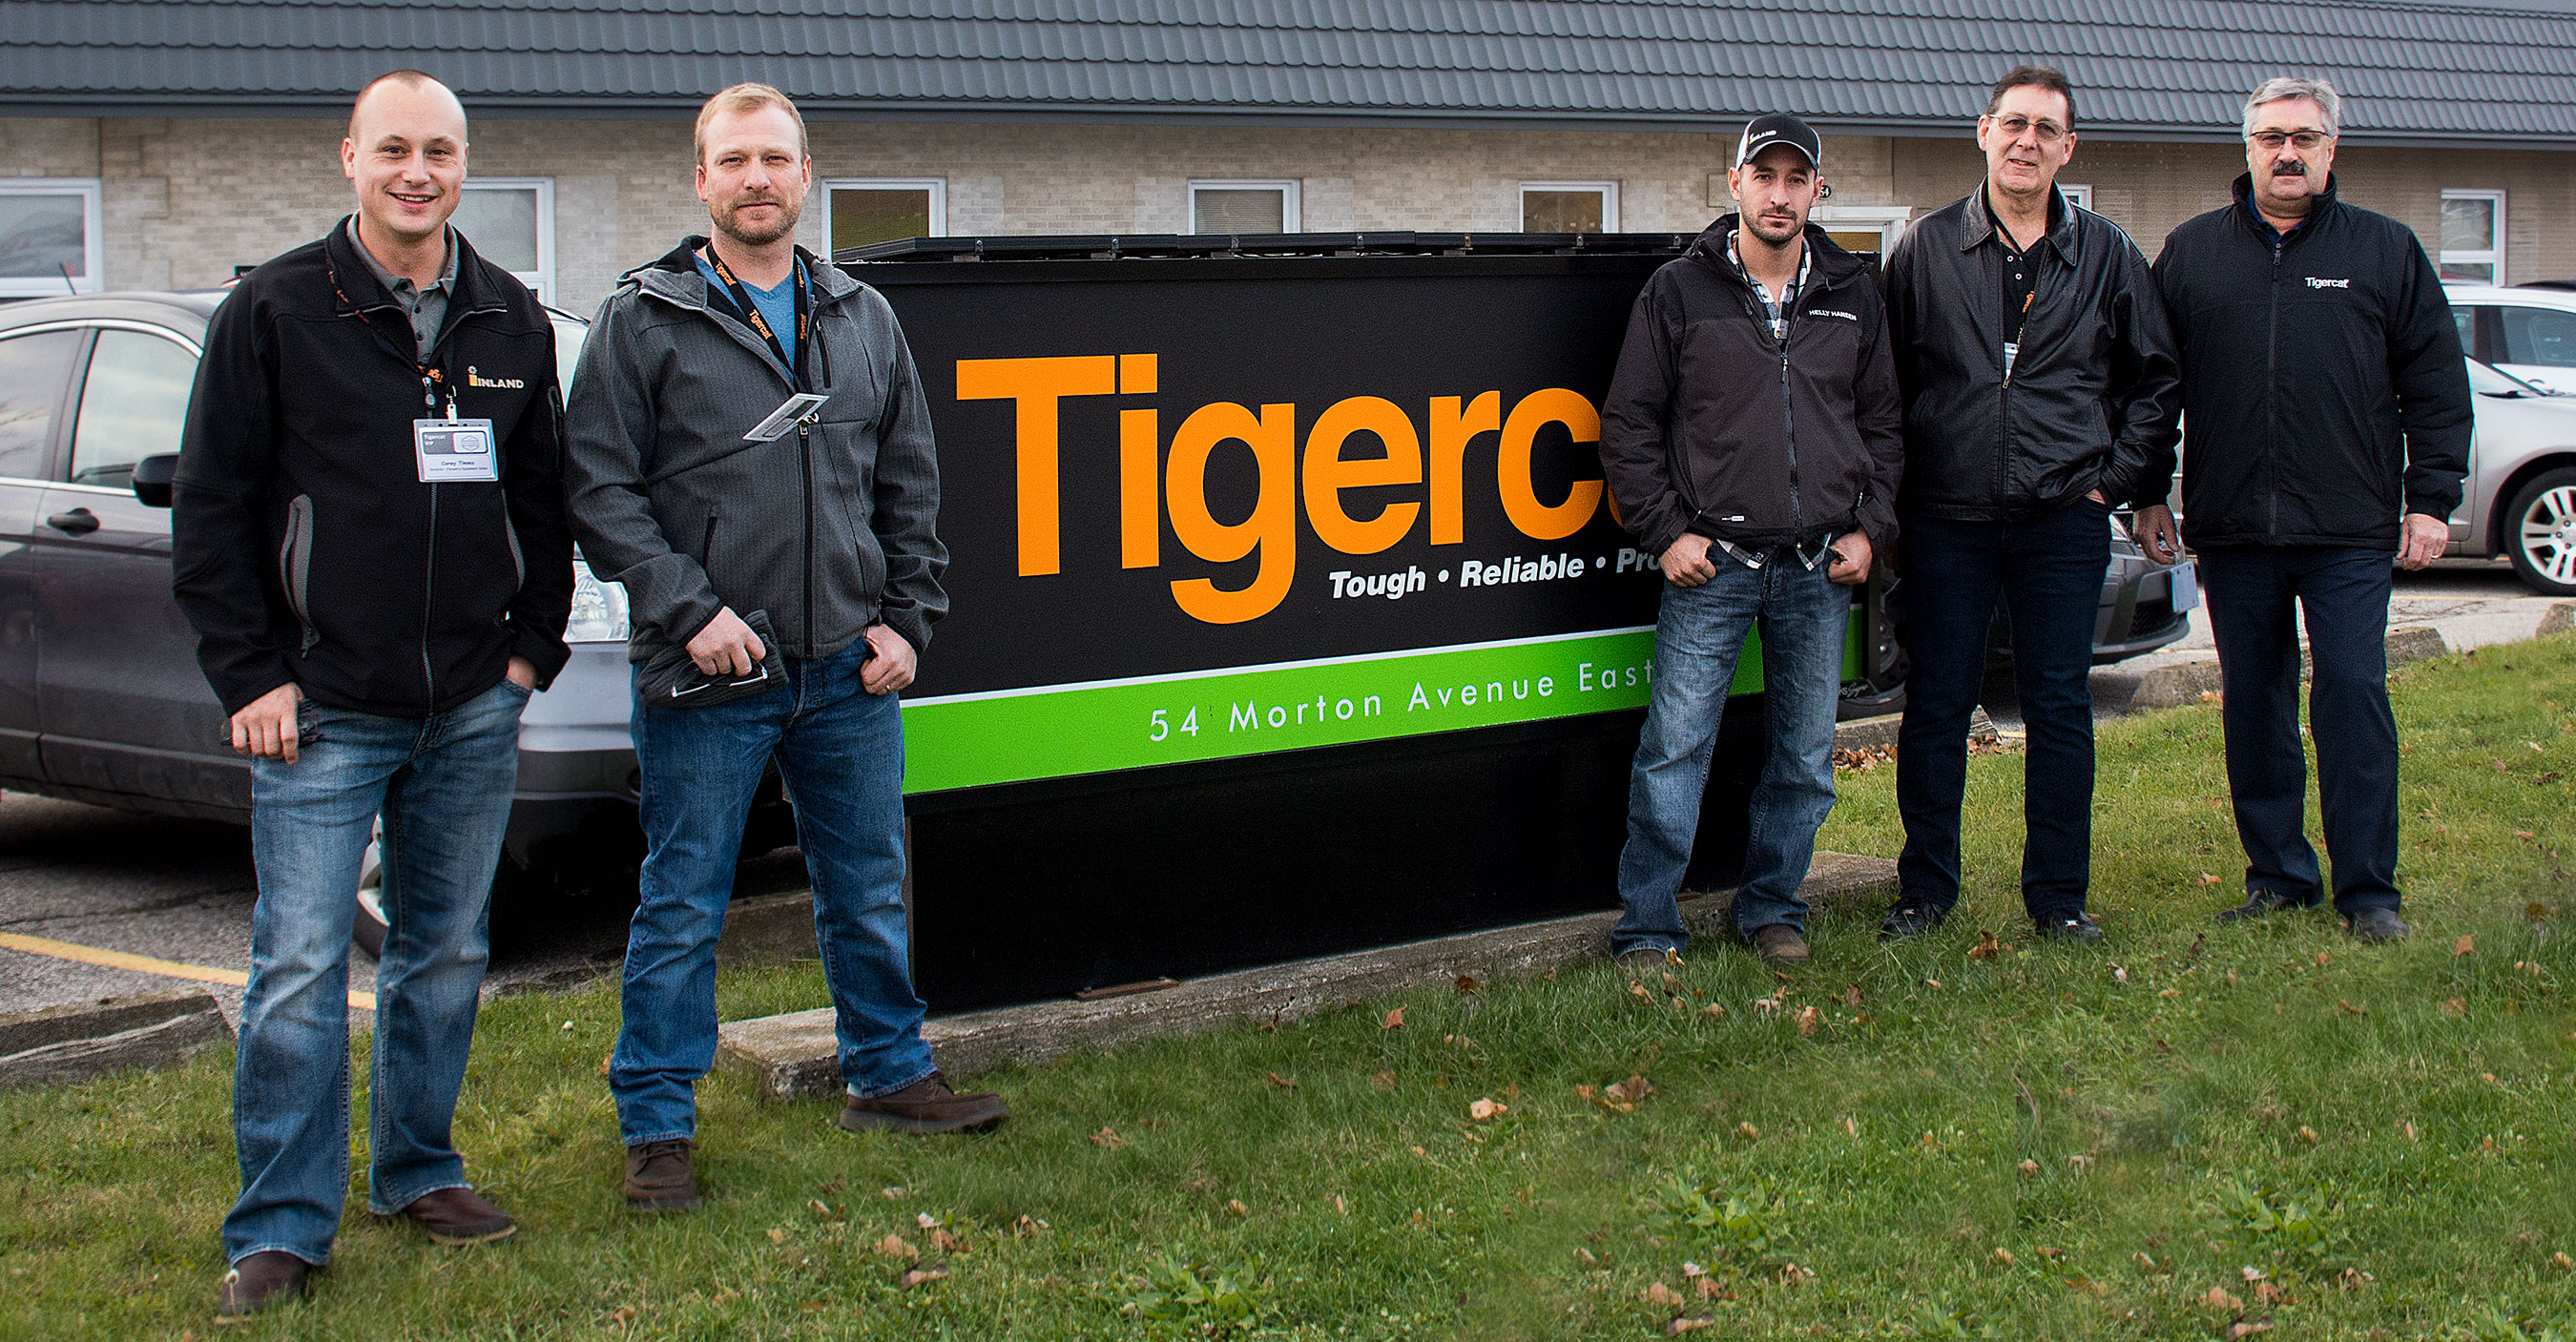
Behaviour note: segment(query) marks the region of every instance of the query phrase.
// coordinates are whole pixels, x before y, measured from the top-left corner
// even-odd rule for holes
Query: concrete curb
[[[1112,1049],[1139,1041],[1205,1032],[1245,1021],[1293,1021],[1345,1003],[1453,981],[1463,973],[1485,978],[1535,975],[1568,963],[1605,955],[1617,911],[1604,911],[1212,976],[1152,992],[1092,1002],[1053,1001],[931,1019],[923,1030],[941,1068],[953,1075],[971,1074],[1006,1062],[1033,1062],[1074,1052]],[[764,1100],[840,1094],[831,1008],[726,1023],[719,1030],[718,1067],[746,1075]],[[1896,868],[1886,859],[1818,852],[1800,893],[1817,909],[1864,905],[1894,893]],[[1723,894],[1685,902],[1685,917],[1695,936],[1713,943],[1733,937],[1724,915],[1730,902]]]
[[[205,992],[180,990],[103,999],[99,1002],[0,1015],[0,1087],[39,1085],[82,1080],[115,1071],[173,1065],[232,1035],[217,999]]]

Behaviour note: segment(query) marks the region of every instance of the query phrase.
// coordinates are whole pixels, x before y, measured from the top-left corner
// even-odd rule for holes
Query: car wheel
[[[2576,469],[2563,468],[2546,472],[2528,482],[2512,501],[2506,513],[2506,545],[2517,576],[2536,591],[2549,595],[2576,595]]]
[[[356,898],[353,925],[353,942],[371,958],[380,958],[389,929],[382,901],[382,828],[380,818],[364,854]]]

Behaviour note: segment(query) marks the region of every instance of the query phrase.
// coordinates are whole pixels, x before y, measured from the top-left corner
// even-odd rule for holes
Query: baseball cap
[[[1764,150],[1776,144],[1788,144],[1806,157],[1812,169],[1821,170],[1821,141],[1817,132],[1798,117],[1784,113],[1775,113],[1756,118],[1746,125],[1731,167],[1742,167]]]

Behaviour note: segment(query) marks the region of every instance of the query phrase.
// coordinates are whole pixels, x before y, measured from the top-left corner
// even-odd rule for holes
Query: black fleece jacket
[[[445,326],[421,373],[407,316],[356,253],[344,220],[321,239],[270,260],[241,281],[214,314],[190,406],[174,493],[174,595],[199,636],[200,666],[228,713],[291,681],[321,704],[384,716],[418,718],[458,706],[497,684],[511,655],[528,658],[546,685],[569,658],[563,639],[572,596],[572,540],[565,513],[553,333],[544,308],[513,276],[481,260],[463,240]],[[459,418],[492,420],[500,463],[498,482],[422,483],[414,453],[413,420],[444,417],[452,395]]]
[[[1683,257],[1659,267],[1637,299],[1602,415],[1600,449],[1617,516],[1649,552],[1660,553],[1689,531],[1750,548],[1808,541],[1826,532],[1863,531],[1881,553],[1895,540],[1894,501],[1902,465],[1897,386],[1881,297],[1865,266],[1811,223],[1804,234],[1810,258],[1807,281],[1794,298],[1785,341],[1775,339],[1759,299],[1725,252],[1739,217],[1729,214],[1700,235]]]
[[[2472,399],[2457,331],[2436,271],[2411,229],[2386,216],[2337,201],[2331,178],[2304,224],[2280,238],[2248,208],[2251,176],[2238,177],[2231,205],[2188,220],[2171,234],[2153,269],[2181,345],[2184,376],[2184,534],[2195,548],[2243,544],[2397,546],[2405,512],[2447,519],[2460,502],[2472,433]]]

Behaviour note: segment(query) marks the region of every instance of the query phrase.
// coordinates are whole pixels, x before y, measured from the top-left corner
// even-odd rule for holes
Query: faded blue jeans
[[[252,923],[252,966],[243,1004],[236,1063],[234,1118],[243,1189],[222,1230],[227,1261],[274,1249],[319,1266],[328,1261],[349,1181],[348,957],[362,859],[380,811],[385,828],[382,897],[388,930],[378,968],[370,1099],[369,1211],[387,1215],[436,1190],[468,1185],[450,1128],[468,1057],[487,954],[488,902],[516,783],[519,718],[532,692],[505,680],[462,706],[424,719],[391,718],[303,703],[298,763],[254,759],[252,837],[259,887]]]
[[[1829,582],[1823,565],[1811,571],[1782,551],[1756,571],[1712,548],[1716,577],[1696,588],[1664,584],[1656,633],[1652,694],[1632,772],[1628,832],[1617,874],[1624,915],[1613,930],[1613,954],[1641,948],[1678,950],[1688,944],[1677,897],[1692,854],[1713,748],[1745,635],[1759,624],[1764,671],[1765,759],[1750,801],[1750,835],[1732,914],[1742,934],[1779,922],[1802,932],[1808,905],[1798,894],[1812,859],[1814,837],[1835,799],[1831,754],[1852,589]]]
[[[641,819],[648,843],[623,977],[623,1025],[609,1070],[623,1140],[628,1146],[695,1135],[694,1083],[711,1067],[717,1040],[714,949],[733,890],[740,841],[767,763],[777,758],[813,885],[817,938],[834,1006],[840,1071],[852,1092],[883,1095],[925,1079],[935,1068],[919,1029],[926,1009],[912,987],[903,901],[903,755],[899,695],[869,695],[859,679],[870,648],[863,638],[838,654],[810,661],[784,658],[784,687],[713,708],[677,709],[636,704],[632,730],[642,774]]]

